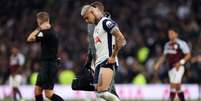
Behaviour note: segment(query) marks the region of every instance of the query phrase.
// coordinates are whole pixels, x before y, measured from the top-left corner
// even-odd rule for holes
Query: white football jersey
[[[10,66],[16,65],[20,65],[20,66],[24,65],[25,61],[25,58],[23,54],[19,53],[15,56],[16,55],[11,55],[10,60]]]
[[[96,67],[98,65],[107,59],[111,56],[113,51],[113,47],[115,44],[115,37],[111,34],[111,30],[116,26],[118,25],[112,20],[106,17],[102,17],[101,19],[95,27],[93,36],[95,45],[96,53],[96,59],[95,63]],[[118,66],[118,60],[116,56],[116,62]]]

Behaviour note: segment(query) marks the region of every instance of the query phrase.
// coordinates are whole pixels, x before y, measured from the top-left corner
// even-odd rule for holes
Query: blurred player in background
[[[64,101],[61,97],[56,94],[55,94],[53,90],[55,81],[57,76],[58,68],[57,59],[58,43],[58,39],[56,33],[50,23],[50,21],[49,14],[46,12],[41,12],[37,13],[37,19],[38,27],[28,36],[27,41],[28,42],[40,42],[41,44],[41,57],[42,67],[40,71],[39,72],[37,79],[34,94],[35,92],[35,97],[36,101],[43,101],[43,97],[42,93],[44,89],[45,92],[45,96],[51,100],[54,101]]]
[[[168,31],[169,42],[166,43],[164,49],[163,55],[161,56],[159,60],[155,66],[156,71],[162,65],[165,60],[166,59],[167,59],[169,66],[170,69],[168,73],[169,74],[170,86],[171,90],[170,91],[170,101],[173,101],[177,93],[180,100],[181,101],[185,101],[185,97],[183,91],[181,89],[181,84],[183,75],[185,70],[184,66],[186,62],[190,59],[191,55],[189,47],[185,41],[179,39],[178,36],[178,32],[177,34],[176,29],[173,28]]]
[[[22,77],[20,73],[20,71],[22,68],[25,62],[25,58],[23,54],[21,53],[20,52],[17,46],[13,46],[11,49],[11,53],[9,65],[10,74],[9,79],[9,85],[12,86],[13,100],[16,101],[17,101],[17,95],[19,95],[19,97],[20,101],[23,101],[22,95],[19,89],[19,87],[22,82]]]
[[[118,57],[117,59],[118,52],[126,43],[125,39],[123,35],[120,31],[116,23],[112,20],[104,16],[103,12],[99,9],[96,7],[90,5],[86,5],[82,7],[81,15],[86,23],[91,24],[95,24],[94,33],[93,31],[93,36],[95,47],[96,52],[95,65],[95,84],[98,84],[96,85],[97,99],[99,101],[119,101],[119,100],[118,96],[112,93],[112,86],[114,82],[114,80],[115,72],[118,66]]]

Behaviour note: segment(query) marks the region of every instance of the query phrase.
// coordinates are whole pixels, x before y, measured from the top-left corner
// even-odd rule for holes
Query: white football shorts
[[[22,81],[22,76],[18,74],[19,75],[11,76],[9,78],[9,85],[13,87],[19,87],[21,85]]]
[[[184,70],[185,72],[184,66],[180,66],[178,71],[177,72],[176,68],[172,68],[171,71],[170,69],[168,73],[169,77],[170,83],[179,83],[179,85],[182,81],[183,76],[184,74]]]

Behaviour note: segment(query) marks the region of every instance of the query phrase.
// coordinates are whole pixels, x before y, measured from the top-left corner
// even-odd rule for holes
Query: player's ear
[[[93,9],[89,11],[93,14],[95,14],[95,10],[96,12],[95,8],[90,8]]]
[[[98,8],[94,8],[93,6],[92,10],[91,10],[94,15],[97,15],[98,11]]]

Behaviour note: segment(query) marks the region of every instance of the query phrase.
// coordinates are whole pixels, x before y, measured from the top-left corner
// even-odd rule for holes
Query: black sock
[[[54,93],[50,99],[53,101],[64,101],[61,97],[55,94]]]
[[[170,101],[174,101],[175,95],[176,97],[176,92],[170,92]]]
[[[17,101],[17,94],[15,90],[13,90],[13,101]]]
[[[43,97],[41,93],[40,95],[35,96],[35,100],[38,101],[43,101]]]
[[[21,100],[22,99],[22,95],[19,89],[17,87],[16,92],[19,96]]]
[[[185,97],[183,92],[179,92],[178,95],[178,96],[180,100],[181,101],[185,101]]]

